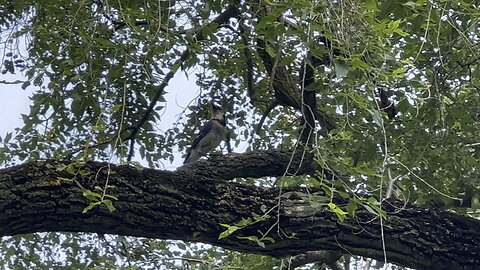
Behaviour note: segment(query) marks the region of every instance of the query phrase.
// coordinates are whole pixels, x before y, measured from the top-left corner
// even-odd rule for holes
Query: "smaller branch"
[[[276,100],[271,104],[270,104],[268,108],[265,111],[262,116],[262,117],[259,122],[256,128],[256,134],[260,134],[262,126],[264,122],[272,110],[279,105],[280,105],[278,101]]]
[[[395,183],[405,175],[399,175],[395,177],[392,177],[391,169],[389,167],[387,170],[389,182],[385,198],[384,200],[388,199],[391,197],[395,187]]]
[[[245,28],[244,21],[245,20],[241,19],[239,24],[239,28],[241,35],[242,43],[243,43],[245,47],[242,51],[244,55],[246,60],[245,62],[247,66],[247,69],[245,77],[246,77],[247,93],[250,98],[250,102],[254,105],[254,99],[253,78],[253,62],[251,54],[249,47],[248,36]]]
[[[227,150],[229,154],[233,152],[231,145],[231,132],[229,132],[231,131],[227,132],[225,138]]]
[[[117,31],[121,29],[127,25],[127,23],[120,21],[113,20],[110,22],[115,25],[114,30]],[[134,24],[136,26],[148,25],[151,23],[147,21],[135,21]],[[162,26],[161,25],[160,29],[166,32],[168,32],[168,29]]]
[[[25,82],[25,81],[18,80],[12,81],[1,80],[0,83],[1,84],[8,84],[6,85],[11,84],[21,84]]]
[[[122,136],[126,131],[131,130],[135,127],[126,127],[118,133],[110,137],[108,140],[90,145],[86,145],[78,148],[69,153],[66,158],[69,159],[75,154],[86,149],[91,148],[96,148],[110,143],[117,139],[119,135]]]
[[[134,139],[138,133],[140,129],[145,123],[151,115],[158,101],[163,94],[165,88],[173,77],[176,72],[178,68],[188,57],[190,53],[189,49],[186,49],[182,54],[180,58],[175,62],[169,72],[167,73],[162,82],[157,88],[155,95],[149,105],[146,111],[142,117],[134,127],[132,132],[126,139],[126,140],[130,139]]]
[[[130,140],[130,144],[129,151],[127,158],[127,161],[131,161],[132,158],[134,154],[134,152],[135,138],[131,138]]]
[[[462,68],[466,67],[470,67],[470,65],[474,64],[480,60],[480,58],[476,57],[474,58],[473,58],[469,61],[463,63],[459,60],[456,61],[456,66],[452,68],[450,72],[448,72],[443,80],[443,81],[447,81],[452,75],[456,70],[458,67]]]
[[[337,252],[325,251],[310,251],[303,254],[291,257],[289,261],[288,259],[288,264],[285,269],[293,269],[310,263],[323,263],[328,265],[334,270],[342,270],[342,268],[337,262],[341,258],[342,254]],[[281,269],[284,269],[283,264]]]
[[[478,143],[465,144],[466,147],[473,147],[480,146],[480,142],[476,142]]]
[[[392,120],[394,119],[397,113],[397,111],[394,103],[389,100],[389,94],[382,88],[379,89],[380,105],[380,109],[386,112],[388,116],[389,119]]]
[[[370,268],[373,260],[371,258],[367,258],[366,261],[366,262],[363,269],[366,270],[372,269]]]
[[[111,136],[113,137],[109,139],[108,140],[91,145],[86,145],[78,148],[69,153],[66,158],[69,159],[75,154],[86,149],[91,148],[95,148],[111,143],[115,138],[115,136]]]
[[[344,260],[343,265],[343,270],[350,270],[350,266],[351,256],[350,254],[345,254],[343,257]]]
[[[315,57],[309,52],[306,57],[303,61],[300,70],[299,74],[302,93],[302,112],[305,124],[305,125],[301,132],[300,140],[304,145],[308,145],[311,141],[313,139],[312,135],[315,128],[315,117],[317,113],[316,98],[316,91],[311,89],[306,89],[315,82],[314,75],[314,67],[320,65],[320,63],[315,63]]]

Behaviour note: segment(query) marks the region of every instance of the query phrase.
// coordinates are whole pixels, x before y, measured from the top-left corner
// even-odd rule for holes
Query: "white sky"
[[[28,98],[32,91],[32,89],[23,90],[21,87],[21,84],[0,84],[0,136],[4,137],[7,132],[12,132],[16,127],[20,127],[22,122],[21,117],[21,113],[27,114],[29,111],[30,100]],[[13,75],[9,73],[5,74],[0,74],[0,81],[4,81],[12,82],[18,80],[24,80],[24,77],[20,75]]]
[[[37,87],[31,86],[24,90],[21,87],[22,83],[16,84],[6,84],[0,83],[0,135],[3,139],[7,132],[13,132],[18,127],[23,126],[21,114],[28,114],[31,103],[29,97]],[[198,96],[199,92],[198,87],[193,79],[196,78],[193,74],[189,74],[191,79],[188,79],[183,72],[177,72],[166,88],[166,93],[165,98],[167,101],[165,109],[161,113],[161,121],[156,125],[162,130],[166,130],[171,127],[178,121],[181,112]],[[8,74],[0,74],[0,81],[13,82],[17,80],[24,81],[25,77],[20,74]],[[181,157],[183,153],[178,152],[175,156],[174,165],[168,162],[164,163],[166,169],[174,169],[182,164]],[[140,155],[136,154],[134,160],[141,162]],[[144,165],[147,163],[140,162]]]

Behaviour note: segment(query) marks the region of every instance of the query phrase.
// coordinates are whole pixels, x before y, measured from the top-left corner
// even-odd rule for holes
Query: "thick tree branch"
[[[268,73],[271,77],[273,90],[275,95],[275,99],[279,104],[293,108],[303,112],[304,110],[303,105],[304,103],[302,98],[301,87],[299,87],[299,80],[293,78],[292,74],[283,66],[274,68],[274,59],[268,54],[266,42],[261,38],[257,38],[257,51]],[[314,110],[315,114],[315,117],[320,123],[322,127],[326,129],[327,132],[335,128],[336,124],[334,119],[318,108]],[[312,95],[315,95],[313,91]]]
[[[243,185],[223,180],[238,177],[257,177],[269,175],[279,175],[287,168],[288,153],[271,151],[263,153],[251,153],[233,157],[223,157],[213,161],[200,161],[190,167],[175,172],[147,169],[139,170],[126,166],[109,166],[104,163],[88,162],[76,173],[68,173],[64,163],[53,161],[31,163],[0,170],[0,236],[51,231],[92,232],[203,242],[235,250],[281,257],[292,256],[320,250],[358,255],[383,260],[381,229],[377,217],[360,206],[355,217],[340,222],[335,215],[324,207],[315,208],[310,203],[309,196],[322,196],[322,192],[310,190],[307,194],[304,188],[284,190],[279,204],[277,189]],[[383,229],[388,262],[419,269],[475,269],[480,263],[480,221],[447,212],[422,208],[412,205],[404,206],[402,202],[391,201],[384,203],[384,210],[388,212]],[[75,178],[82,187],[93,190],[94,186],[104,186],[107,177],[111,187],[107,193],[118,198],[114,203],[116,211],[110,212],[102,205],[82,215],[82,211],[89,202],[82,194],[82,190],[73,182],[64,181],[59,178]],[[267,220],[241,229],[224,239],[217,239],[224,228],[218,224],[233,224],[256,213],[261,215],[270,209],[274,209]],[[261,236],[259,232],[265,233],[275,225],[278,219],[280,236],[275,228],[267,235],[275,239],[274,243],[266,242],[264,248],[251,241],[237,238],[241,236]],[[346,201],[336,197],[333,202],[341,207]],[[310,165],[300,168],[301,173],[308,173]],[[275,216],[278,208],[280,217]]]
[[[295,79],[291,75],[284,66],[276,67],[274,71],[275,62],[273,58],[268,54],[267,49],[267,45],[265,41],[261,38],[257,38],[257,51],[262,61],[265,66],[267,72],[271,77],[273,89],[275,94],[275,98],[280,104],[284,106],[288,106],[296,109],[301,110],[301,95],[300,90]]]
[[[245,178],[250,177],[256,177],[256,178],[269,176],[298,175],[308,174],[312,175],[318,172],[323,172],[325,179],[331,179],[337,176],[335,173],[323,169],[313,162],[312,155],[307,153],[303,160],[301,157],[303,151],[299,151],[294,156],[291,151],[273,150],[256,152],[241,155],[216,157],[208,161],[201,160],[195,163],[185,165],[179,168],[178,171],[192,175],[192,177],[204,177],[216,179],[230,180],[241,177]],[[212,167],[212,162],[218,165]]]

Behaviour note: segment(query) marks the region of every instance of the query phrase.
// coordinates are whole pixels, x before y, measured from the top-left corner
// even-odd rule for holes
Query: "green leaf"
[[[347,211],[350,216],[354,217],[355,215],[356,209],[358,208],[357,204],[354,199],[350,199],[347,205]]]
[[[61,182],[72,183],[74,180],[70,178],[58,177],[57,176],[57,180],[59,180]]]
[[[263,16],[259,23],[257,24],[255,28],[258,30],[261,30],[266,28],[267,26],[272,24],[276,19],[276,18],[275,14],[271,14],[267,16]]]
[[[243,219],[236,223],[235,222],[235,226],[237,226],[241,228],[252,224],[254,223],[252,219],[250,218],[243,218]]]
[[[83,196],[92,201],[95,201],[100,199],[101,197],[102,199],[102,195],[100,194],[87,189],[86,188],[83,192]]]
[[[31,85],[31,82],[28,80],[27,80],[22,84],[21,88],[25,90],[27,87]]]
[[[275,56],[276,58],[277,52],[271,47],[267,47],[266,50],[270,57],[274,58]]]
[[[362,206],[369,212],[372,214],[377,215],[379,214],[373,210],[373,208],[368,205],[364,204]]]
[[[370,113],[373,119],[373,122],[378,126],[381,128],[383,128],[383,119],[379,110],[369,110]]]
[[[409,35],[408,33],[403,31],[402,29],[398,28],[397,28],[393,30],[393,32],[403,37],[405,37]]]
[[[392,21],[388,24],[388,28],[392,30],[395,29],[397,29],[399,26],[401,22],[401,20],[394,20],[396,21]]]
[[[86,213],[91,210],[95,207],[101,204],[101,202],[99,201],[95,202],[90,202],[88,206],[83,209],[82,213]]]
[[[314,201],[310,203],[310,206],[313,208],[320,208],[325,206],[327,204],[316,201]]]
[[[5,144],[9,142],[10,141],[12,137],[12,133],[11,132],[7,132],[6,137],[5,135],[4,142]]]
[[[258,243],[260,242],[259,238],[256,236],[238,236],[237,238],[239,239],[252,241]]]
[[[260,215],[253,212],[252,213],[253,217],[255,222],[259,222],[267,220],[269,216],[267,215]]]
[[[219,240],[227,237],[238,230],[240,228],[236,226],[232,226],[225,224],[220,224],[221,226],[226,227],[228,229],[221,233],[220,234],[218,238]]]
[[[332,203],[328,203],[327,205],[329,208],[329,210],[336,214],[340,221],[344,221],[348,213],[344,211],[339,207],[336,204]]]
[[[372,67],[368,64],[362,60],[357,57],[355,57],[350,60],[350,65],[351,63],[352,67],[365,71],[371,71],[372,69]]]
[[[392,78],[396,79],[397,78],[402,78],[404,77],[407,70],[406,68],[398,68],[392,71]]]
[[[381,210],[381,205],[374,197],[370,197],[367,201],[367,204],[363,204],[364,207],[371,213],[379,216],[383,218],[386,218],[386,213],[382,208]]]
[[[346,77],[349,71],[348,66],[343,63],[338,61],[334,61],[335,73],[335,74],[337,78],[341,78]]]
[[[262,239],[260,240],[265,241],[269,241],[271,243],[275,243],[275,240],[273,238],[269,237],[262,237]]]
[[[109,211],[112,212],[116,210],[116,209],[113,205],[112,201],[108,199],[105,199],[101,201],[102,203],[106,205]]]
[[[379,11],[377,4],[377,1],[375,0],[366,0],[364,3],[364,7],[369,10],[375,11]]]
[[[107,198],[115,200],[118,200],[118,198],[114,196],[109,194],[105,194],[104,197]]]

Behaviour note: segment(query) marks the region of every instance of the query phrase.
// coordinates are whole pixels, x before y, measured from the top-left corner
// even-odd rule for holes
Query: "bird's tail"
[[[192,150],[188,151],[186,158],[185,156],[184,164],[190,163],[195,161],[199,159],[200,157],[199,153],[194,149],[190,149]]]

